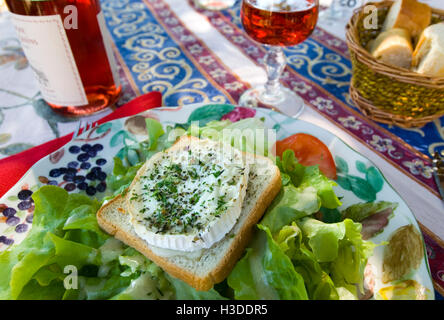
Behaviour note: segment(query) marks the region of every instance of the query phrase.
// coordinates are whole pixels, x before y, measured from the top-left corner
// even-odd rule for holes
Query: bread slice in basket
[[[432,15],[431,7],[425,3],[420,2],[416,0],[396,0],[392,5],[385,19],[382,31],[387,31],[393,28],[400,28],[405,29],[415,38],[419,37],[423,30],[430,24]]]
[[[412,62],[413,49],[409,33],[406,29],[394,28],[379,34],[377,38],[370,43],[370,52],[376,59],[393,66],[397,66],[403,68],[410,69]]]
[[[279,168],[268,158],[245,153],[245,157],[250,157],[249,174],[246,194],[243,201],[240,215],[233,227],[221,240],[215,243],[209,248],[205,248],[195,252],[190,252],[159,248],[151,245],[143,239],[135,232],[127,206],[127,197],[131,196],[129,192],[124,195],[119,195],[101,207],[97,214],[98,223],[102,229],[140,252],[172,276],[182,280],[198,290],[206,291],[212,288],[214,284],[221,282],[229,275],[236,262],[242,255],[251,238],[256,225],[281,188],[281,180]],[[170,148],[175,148],[179,144],[184,142],[178,142]],[[188,137],[191,140],[199,138]]]
[[[433,77],[444,77],[444,23],[439,23],[430,26],[425,29],[420,38],[417,46],[413,54],[413,63],[416,68],[416,72]]]

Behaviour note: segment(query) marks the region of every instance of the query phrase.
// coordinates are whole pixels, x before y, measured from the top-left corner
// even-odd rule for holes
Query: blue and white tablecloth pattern
[[[191,0],[101,0],[102,10],[111,35],[123,85],[123,94],[118,106],[143,93],[156,90],[162,92],[164,105],[173,106],[201,102],[228,103],[236,104],[241,93],[248,88],[265,80],[265,75],[260,63],[266,50],[247,37],[242,30],[239,18],[239,0],[233,8],[222,11],[209,11],[196,8]],[[437,289],[444,294],[444,208],[438,197],[437,188],[431,174],[431,153],[444,150],[444,118],[431,122],[422,128],[406,129],[379,124],[367,119],[354,107],[349,95],[349,84],[352,73],[343,27],[335,26],[336,35],[327,32],[321,20],[320,25],[309,39],[302,44],[285,49],[288,65],[283,74],[282,83],[302,96],[308,107],[301,118],[326,127],[374,161],[409,204],[420,222],[426,241],[432,273]],[[76,122],[53,113],[43,104],[35,81],[15,35],[7,12],[0,10],[0,126],[0,157],[5,157],[69,132],[77,126]],[[33,127],[27,126],[29,119],[33,119]],[[338,21],[338,25],[345,25],[345,21]],[[103,113],[90,118],[103,117]],[[437,5],[439,0],[429,2]]]

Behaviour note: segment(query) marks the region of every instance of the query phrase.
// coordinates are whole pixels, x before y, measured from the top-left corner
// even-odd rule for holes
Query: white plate
[[[94,197],[101,198],[110,193],[98,178],[103,180],[112,170],[114,157],[125,152],[124,146],[146,139],[144,127],[144,116],[158,120],[165,126],[173,126],[193,120],[228,118],[233,121],[243,117],[253,116],[265,119],[266,126],[276,130],[277,140],[299,132],[308,133],[317,137],[328,146],[336,161],[336,165],[343,169],[348,168],[348,172],[337,173],[343,177],[352,175],[359,183],[351,190],[345,190],[346,184],[342,183],[335,190],[343,203],[342,209],[354,203],[365,202],[368,197],[376,196],[376,201],[384,200],[398,203],[398,207],[384,230],[371,240],[377,243],[388,240],[393,232],[404,225],[411,224],[420,232],[414,215],[403,200],[370,161],[351,148],[331,133],[312,124],[300,120],[296,120],[267,109],[256,109],[236,108],[226,105],[214,105],[210,107],[200,104],[183,107],[153,109],[135,116],[111,121],[82,134],[57,151],[39,161],[24,175],[22,179],[1,198],[0,207],[3,214],[0,219],[0,250],[6,249],[9,245],[20,242],[25,237],[32,224],[33,203],[28,196],[41,186],[50,183],[73,190],[69,192],[86,192],[81,189],[81,176],[86,177],[93,167],[101,167],[100,173],[94,181],[85,178],[85,182],[95,186],[87,191]],[[368,260],[371,266],[366,273],[366,281],[373,283],[375,293],[382,289],[390,295],[395,287],[410,298],[423,293],[427,299],[434,299],[434,291],[427,259],[425,254],[418,269],[408,275],[408,279],[401,279],[395,282],[385,283],[381,282],[384,245],[375,248],[375,254]],[[359,184],[368,189],[369,181],[365,176],[369,169],[372,171],[370,184],[381,190],[371,195],[359,191]],[[73,169],[65,169],[72,172],[62,173],[70,162]],[[88,162],[91,166],[86,170],[79,167],[83,163],[84,168]],[[64,181],[69,179],[76,174],[76,181]],[[89,156],[85,154],[89,144],[91,150]]]

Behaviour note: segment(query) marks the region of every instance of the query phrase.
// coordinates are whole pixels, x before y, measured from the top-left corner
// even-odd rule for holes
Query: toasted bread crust
[[[228,252],[214,269],[203,277],[200,277],[195,274],[176,265],[167,259],[154,253],[147,242],[139,237],[131,234],[127,232],[119,226],[111,222],[106,219],[106,212],[113,209],[116,205],[119,214],[129,214],[126,207],[126,199],[120,194],[99,209],[97,216],[98,223],[101,228],[126,244],[134,248],[171,275],[186,282],[197,290],[206,291],[212,288],[215,284],[224,280],[230,273],[236,263],[243,253],[253,234],[254,228],[266,210],[280,190],[281,186],[280,170],[274,165],[273,179],[262,193],[249,213],[247,218],[233,239],[227,252]],[[139,177],[142,167],[136,176],[135,180]],[[134,180],[130,187],[134,185]],[[257,156],[259,159],[264,157]],[[191,139],[199,139],[193,137]]]

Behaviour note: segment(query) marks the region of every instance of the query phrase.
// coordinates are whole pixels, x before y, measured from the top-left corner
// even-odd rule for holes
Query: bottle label
[[[113,53],[111,41],[111,35],[110,35],[105,22],[102,11],[101,10],[97,16],[98,23],[102,36],[104,43],[105,48],[113,78],[115,85],[116,89],[120,86],[120,80],[117,67],[117,64]]]
[[[89,104],[87,98],[73,55],[60,15],[38,16],[29,16],[19,15],[11,13],[12,20],[23,48],[25,54],[31,67],[36,75],[39,82],[42,96],[48,102],[56,105],[65,106],[80,106]]]

